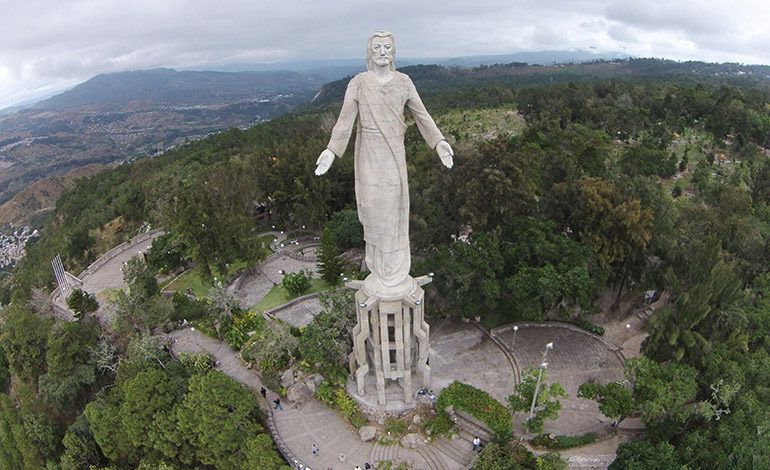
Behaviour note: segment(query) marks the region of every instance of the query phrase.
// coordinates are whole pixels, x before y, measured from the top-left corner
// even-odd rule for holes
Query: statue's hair
[[[372,43],[375,38],[390,38],[393,43],[392,56],[392,60],[390,66],[390,70],[395,70],[395,65],[396,51],[395,40],[392,33],[380,30],[373,33],[369,38],[367,42],[366,59],[367,70],[370,71],[374,69],[375,67],[374,61],[372,59]]]

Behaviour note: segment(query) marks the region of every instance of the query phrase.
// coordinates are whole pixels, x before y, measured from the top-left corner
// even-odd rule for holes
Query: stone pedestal
[[[370,373],[374,375],[379,405],[386,405],[390,397],[386,393],[386,388],[393,390],[393,384],[397,383],[403,393],[403,404],[413,404],[416,387],[428,386],[430,382],[429,351],[429,326],[424,319],[424,292],[421,286],[431,282],[429,275],[415,279],[409,278],[409,287],[398,293],[389,293],[386,297],[379,292],[373,293],[367,288],[366,281],[355,281],[345,284],[351,288],[357,289],[356,298],[357,323],[352,332],[353,348],[349,358],[351,376],[355,377],[356,388],[358,395],[365,395],[366,376]],[[416,373],[416,384],[413,380],[413,372]]]

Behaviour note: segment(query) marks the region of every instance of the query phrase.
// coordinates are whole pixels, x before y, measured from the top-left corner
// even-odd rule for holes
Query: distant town
[[[28,241],[38,236],[38,230],[27,226],[17,228],[13,227],[6,231],[11,233],[0,233],[0,270],[5,270],[10,268],[19,260],[25,256],[25,247]]]

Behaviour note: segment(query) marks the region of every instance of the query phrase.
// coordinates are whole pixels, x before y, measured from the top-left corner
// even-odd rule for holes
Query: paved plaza
[[[601,383],[623,380],[623,359],[617,347],[596,336],[572,326],[553,323],[544,324],[518,324],[518,331],[514,331],[512,324],[493,330],[493,334],[511,351],[521,371],[529,367],[536,367],[542,362],[546,344],[553,343],[553,349],[548,351],[546,359],[548,383],[557,382],[563,386],[568,395],[567,399],[562,401],[562,409],[557,420],[545,422],[545,431],[565,435],[576,435],[588,432],[597,432],[606,428],[612,421],[601,414],[595,401],[577,398],[577,390],[582,383],[592,380]],[[526,418],[525,413],[520,413],[516,420],[520,425]]]

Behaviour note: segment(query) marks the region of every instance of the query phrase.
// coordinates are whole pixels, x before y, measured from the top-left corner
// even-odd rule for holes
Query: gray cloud
[[[51,89],[86,79],[98,73],[163,66],[191,68],[205,66],[314,58],[362,58],[366,36],[374,29],[388,29],[396,35],[401,57],[430,57],[552,49],[624,50],[636,55],[711,60],[729,60],[770,63],[766,28],[762,21],[770,18],[770,9],[764,0],[658,2],[649,0],[475,0],[425,0],[421,2],[398,0],[374,3],[351,0],[324,2],[317,0],[161,0],[0,0],[0,107]]]

